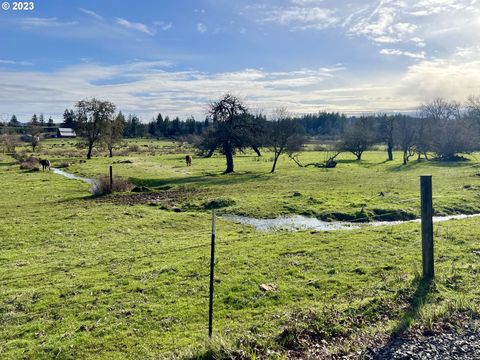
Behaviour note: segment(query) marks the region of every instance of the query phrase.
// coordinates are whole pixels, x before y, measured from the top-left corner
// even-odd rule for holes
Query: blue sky
[[[276,108],[285,106],[292,112],[340,111],[348,113],[394,111],[414,111],[420,103],[439,96],[462,100],[471,94],[480,94],[480,3],[475,0],[383,0],[376,1],[340,0],[229,1],[225,0],[173,1],[146,1],[36,0],[34,11],[0,11],[0,121],[14,113],[22,120],[40,112],[58,118],[66,107],[71,107],[80,99],[95,96],[113,101],[124,112],[137,114],[146,122],[158,112],[171,115],[204,117],[206,103],[227,91],[233,92],[244,99],[252,110],[270,113]]]

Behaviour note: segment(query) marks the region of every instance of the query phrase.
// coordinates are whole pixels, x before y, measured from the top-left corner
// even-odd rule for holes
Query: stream
[[[387,221],[357,222],[347,222],[335,221],[329,222],[320,220],[316,218],[299,215],[282,216],[272,219],[260,219],[236,215],[223,215],[222,218],[238,223],[255,227],[257,230],[266,232],[279,231],[298,231],[309,230],[324,231],[347,230],[357,229],[365,227],[390,226],[414,222],[420,223],[420,219],[401,221]],[[474,217],[480,217],[480,214],[467,215],[461,214],[460,215],[438,216],[433,216],[433,222],[442,222],[452,220],[464,219]]]
[[[349,222],[335,221],[329,222],[317,219],[317,218],[300,215],[281,216],[273,219],[264,219],[235,215],[226,214],[221,216],[224,219],[241,224],[255,227],[257,230],[265,232],[282,231],[298,231],[309,230],[324,231],[351,230],[365,227],[390,226],[414,222],[420,223],[420,219],[401,221],[387,221],[357,222]],[[79,180],[91,185],[93,191],[97,185],[97,180],[78,176],[57,168],[51,168],[52,172],[70,179]],[[475,217],[480,217],[480,214],[470,214],[472,215],[458,214],[460,215],[438,216],[433,216],[433,222],[442,222],[450,220],[454,220],[465,219]]]
[[[69,179],[78,180],[79,180],[88,184],[91,185],[91,191],[93,191],[98,185],[97,180],[89,178],[82,177],[72,174],[60,169],[56,168],[51,168],[51,171],[56,174],[63,176]]]

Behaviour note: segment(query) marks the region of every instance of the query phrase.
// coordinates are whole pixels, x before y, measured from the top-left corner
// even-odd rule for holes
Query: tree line
[[[471,96],[463,103],[438,98],[420,106],[416,116],[401,114],[390,115],[382,114],[347,118],[344,114],[323,112],[295,117],[283,108],[275,110],[269,120],[264,114],[252,114],[245,103],[232,94],[226,94],[219,99],[209,104],[205,121],[197,121],[192,117],[182,121],[177,117],[172,119],[159,113],[156,118],[145,124],[135,115],[124,116],[113,103],[94,98],[78,101],[73,109],[65,109],[61,126],[72,128],[85,140],[87,147],[87,159],[91,158],[94,147],[101,142],[106,147],[112,157],[114,148],[125,138],[145,137],[183,139],[193,145],[206,157],[212,156],[216,150],[226,157],[226,173],[234,172],[234,155],[249,148],[254,150],[260,157],[262,148],[269,148],[274,155],[271,172],[275,171],[278,159],[282,154],[286,154],[300,166],[331,167],[337,154],[350,151],[360,161],[364,152],[376,145],[384,144],[387,154],[387,160],[393,160],[395,150],[401,150],[403,164],[407,164],[413,157],[428,159],[432,156],[439,160],[460,160],[460,154],[467,154],[480,149],[480,97]],[[332,157],[315,163],[302,165],[295,154],[301,150],[308,136],[324,136],[337,140],[331,149]],[[3,125],[3,143],[8,144],[6,128],[21,127],[30,135],[33,152],[38,144],[44,116],[37,117],[35,113],[25,128],[13,115],[9,123]],[[51,117],[46,125],[54,123]]]
[[[401,114],[390,115],[384,114],[356,117],[348,117],[338,114],[323,114],[295,117],[288,113],[286,109],[277,109],[269,121],[262,115],[254,116],[248,112],[246,105],[229,93],[222,98],[210,104],[208,112],[213,124],[203,133],[190,141],[207,156],[211,156],[215,150],[225,155],[227,165],[225,173],[234,172],[233,157],[236,151],[243,152],[245,148],[251,147],[259,156],[261,147],[269,148],[274,154],[271,173],[275,171],[278,158],[285,153],[300,166],[334,167],[336,163],[334,158],[343,152],[350,152],[356,156],[357,160],[361,160],[364,152],[376,145],[384,145],[387,153],[387,160],[392,161],[394,156],[394,150],[400,150],[402,154],[402,161],[405,166],[415,155],[418,160],[427,159],[431,156],[440,161],[462,160],[461,154],[467,154],[480,150],[480,97],[470,96],[464,104],[439,98],[418,107],[417,116]],[[331,156],[318,162],[302,165],[295,154],[302,148],[306,141],[306,134],[336,135],[338,140],[331,149]]]
[[[119,121],[123,123],[122,137],[127,138],[149,137],[158,138],[175,138],[186,135],[195,134],[201,134],[208,125],[208,117],[204,122],[196,121],[193,116],[182,121],[178,116],[172,119],[168,115],[164,117],[160,112],[156,118],[147,123],[142,123],[139,117],[133,113],[126,116],[120,111],[117,116]],[[63,117],[62,127],[71,128],[77,130],[81,130],[82,122],[78,117],[78,113],[71,109],[65,109]]]
[[[428,160],[429,156],[435,157],[435,159],[444,161],[460,159],[460,154],[467,154],[480,150],[480,97],[470,96],[465,103],[438,98],[419,107],[417,116],[413,117],[402,114],[365,116],[357,118],[350,118],[346,120],[345,128],[340,138],[340,142],[336,148],[340,151],[348,151],[354,154],[358,160],[362,159],[362,154],[376,144],[385,144],[388,160],[393,160],[393,149],[401,150],[403,164],[407,164],[415,156],[417,160],[424,159]]]

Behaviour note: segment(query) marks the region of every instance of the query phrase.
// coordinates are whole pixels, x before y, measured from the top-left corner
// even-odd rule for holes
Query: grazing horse
[[[187,166],[191,166],[192,164],[192,156],[188,155],[185,158],[186,164]]]
[[[42,166],[42,170],[44,171],[48,168],[49,171],[50,169],[50,165],[51,167],[50,161],[46,159],[40,159],[40,161],[39,161]]]

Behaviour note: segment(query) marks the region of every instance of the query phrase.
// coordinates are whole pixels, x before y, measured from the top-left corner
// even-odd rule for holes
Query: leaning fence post
[[[434,251],[433,228],[433,215],[432,192],[432,176],[421,176],[421,215],[422,237],[422,252],[423,274],[424,278],[430,279],[434,277]]]
[[[210,338],[212,337],[213,319],[213,305],[214,283],[214,262],[215,248],[216,216],[215,209],[213,209],[212,214],[212,221],[211,244],[211,248],[210,271],[210,280],[209,303],[209,326],[208,333]]]
[[[110,191],[113,191],[113,169],[111,165],[109,167],[109,177]]]

